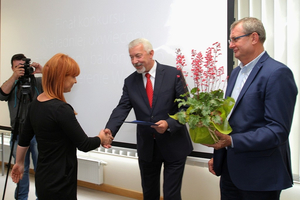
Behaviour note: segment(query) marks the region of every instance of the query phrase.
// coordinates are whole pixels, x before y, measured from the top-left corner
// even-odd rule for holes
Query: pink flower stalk
[[[194,87],[198,88],[198,94],[201,92],[210,92],[215,90],[220,89],[224,90],[226,84],[227,76],[225,80],[221,79],[224,72],[224,66],[217,68],[217,59],[220,54],[221,56],[221,47],[219,42],[212,43],[212,47],[208,47],[206,51],[206,56],[205,54],[204,58],[201,52],[197,53],[197,51],[193,49],[191,52],[191,58],[192,62],[191,65],[192,77],[194,81]],[[182,71],[185,77],[188,75],[188,72],[182,70],[186,65],[185,58],[180,49],[176,49],[176,55],[177,53],[176,61],[176,65],[177,69]],[[219,88],[223,85],[223,88]]]
[[[181,53],[181,49],[176,49],[176,55],[177,53],[176,62],[176,67],[177,69],[182,71],[183,75],[186,77],[188,73],[189,72],[184,71],[183,68],[183,67],[187,65],[185,62],[185,56]]]

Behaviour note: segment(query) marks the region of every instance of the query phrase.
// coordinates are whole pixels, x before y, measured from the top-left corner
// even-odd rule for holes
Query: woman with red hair
[[[76,79],[80,72],[80,68],[74,59],[64,54],[59,53],[53,56],[44,66],[43,71],[42,83],[44,92],[37,97],[30,105],[23,131],[20,137],[17,149],[16,161],[11,174],[13,181],[17,183],[22,177],[24,169],[24,159],[31,138],[35,135],[38,145],[39,152],[35,180],[37,195],[39,200],[54,199],[64,199],[73,200],[77,199],[77,162],[76,149],[86,152],[95,149],[101,145],[109,149],[113,137],[101,130],[98,136],[92,137],[88,137],[82,129],[75,116],[75,112],[71,106],[66,101],[63,93],[70,92],[73,85],[77,82]]]

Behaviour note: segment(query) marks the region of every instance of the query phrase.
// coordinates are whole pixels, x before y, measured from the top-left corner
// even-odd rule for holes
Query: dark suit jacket
[[[155,129],[148,126],[137,125],[137,150],[139,158],[146,161],[152,161],[154,139],[153,138],[153,134],[155,134],[156,142],[164,158],[168,161],[172,161],[184,158],[192,152],[192,144],[186,126],[179,123],[175,120],[169,117],[169,114],[172,115],[179,111],[178,105],[174,100],[186,92],[185,81],[180,71],[173,67],[162,65],[157,62],[157,66],[154,86],[153,103],[152,108],[150,108],[145,88],[144,86],[142,74],[135,72],[126,78],[123,88],[123,93],[117,107],[114,109],[106,126],[108,128],[112,131],[114,137],[116,134],[132,108],[133,108],[137,120],[156,122],[160,120],[167,120],[169,127],[169,131],[167,131],[163,134],[159,134]]]
[[[251,191],[260,191],[279,190],[291,187],[293,183],[292,178],[289,141],[288,141],[297,93],[297,88],[291,70],[283,64],[278,62],[273,59],[265,52],[253,69],[243,87],[237,101],[231,116],[229,122],[233,130],[231,134],[234,148],[228,147],[227,152],[227,163],[230,176],[233,182],[239,189]],[[226,155],[226,149],[222,149],[214,152],[214,169],[218,175],[221,175],[222,165],[223,160]],[[230,96],[241,67],[238,67],[233,70],[227,86],[226,96]]]

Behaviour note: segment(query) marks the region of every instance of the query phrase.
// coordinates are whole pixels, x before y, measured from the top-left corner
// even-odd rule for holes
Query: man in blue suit
[[[162,164],[164,162],[164,168],[163,177],[164,175],[163,194],[165,200],[181,200],[181,187],[186,158],[191,152],[193,148],[186,126],[168,116],[178,112],[178,105],[174,100],[187,92],[185,81],[181,71],[173,67],[161,64],[153,60],[154,51],[150,42],[144,38],[140,38],[132,41],[129,45],[129,54],[133,65],[137,70],[127,77],[124,83],[122,95],[118,105],[113,111],[107,124],[105,131],[115,136],[132,108],[133,108],[137,120],[152,122],[156,124],[156,126],[137,125],[137,148],[144,200],[160,200],[160,175]],[[146,92],[147,81],[146,74],[150,74],[151,86],[153,89],[153,97],[149,99]]]
[[[264,49],[263,44],[265,40],[265,30],[261,21],[255,18],[247,17],[235,22],[231,26],[230,43],[229,47],[233,50],[236,58],[240,60],[240,65],[232,71],[227,88],[226,95],[235,98],[236,102],[229,118],[229,122],[233,130],[230,135],[224,135],[217,132],[220,140],[217,144],[207,146],[215,147],[214,154],[212,159],[208,162],[210,172],[218,176],[221,175],[220,182],[221,196],[221,200],[275,200],[280,198],[281,190],[291,187],[293,183],[291,168],[290,152],[290,148],[288,139],[292,122],[297,93],[297,89],[292,72],[287,66],[271,58]]]

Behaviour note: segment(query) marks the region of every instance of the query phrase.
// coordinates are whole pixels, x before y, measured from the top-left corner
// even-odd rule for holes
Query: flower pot
[[[207,129],[209,128],[202,126],[204,127],[195,127],[194,129],[190,128],[189,130],[191,138],[194,143],[207,144],[214,144],[215,142],[211,135],[212,134],[214,134],[213,131],[216,129],[213,129],[212,133]]]

